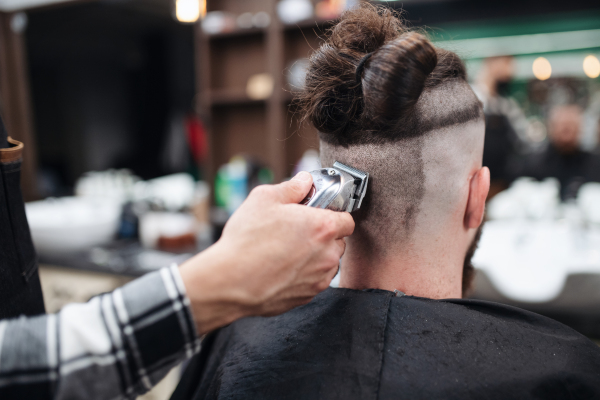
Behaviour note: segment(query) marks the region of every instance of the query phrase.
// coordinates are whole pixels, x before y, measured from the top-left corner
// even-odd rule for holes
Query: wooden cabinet
[[[331,23],[312,20],[286,26],[278,19],[276,11],[278,0],[208,0],[207,11],[221,11],[237,15],[247,12],[256,13],[262,11],[270,15],[270,26],[262,28],[237,29],[231,32],[208,35],[201,29],[201,21],[196,28],[197,68],[197,110],[206,123],[209,133],[210,154],[206,166],[208,176],[212,179],[217,169],[236,154],[245,154],[255,158],[273,170],[276,181],[290,176],[296,163],[308,148],[318,149],[317,131],[307,126],[300,126],[286,78],[286,71],[295,60],[308,57],[313,49],[320,45],[319,37]],[[263,73],[269,74],[273,78],[274,88],[272,95],[263,100],[253,100],[246,95],[246,87],[249,77]]]

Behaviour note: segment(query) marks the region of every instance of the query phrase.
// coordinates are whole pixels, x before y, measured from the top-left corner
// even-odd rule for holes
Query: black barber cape
[[[391,292],[378,290],[364,291],[330,288],[306,305],[278,317],[242,319],[209,335],[203,341],[201,353],[192,360],[172,398],[181,399],[462,399],[600,399],[600,349],[593,342],[562,324],[545,317],[513,307],[483,301],[465,300],[434,300],[409,296],[397,297]]]

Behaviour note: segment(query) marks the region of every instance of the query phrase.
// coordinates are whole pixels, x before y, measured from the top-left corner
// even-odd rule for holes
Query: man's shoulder
[[[449,299],[439,300],[410,296],[397,297],[393,292],[381,290],[359,290],[331,288],[316,297],[311,303],[275,317],[253,317],[240,320],[221,330],[220,336],[227,342],[243,343],[259,352],[263,346],[276,351],[278,343],[288,355],[291,347],[301,348],[306,346],[312,349],[321,347],[323,353],[344,343],[347,338],[368,342],[383,333],[388,340],[402,340],[408,343],[416,340],[414,334],[418,330],[427,332],[439,343],[458,334],[464,337],[470,336],[475,342],[487,335],[493,340],[501,340],[510,345],[529,340],[536,342],[538,347],[546,345],[552,347],[566,341],[591,349],[600,357],[600,349],[586,337],[557,321],[532,312],[508,305],[481,300],[463,299]]]
[[[246,318],[235,322],[223,330],[223,336],[227,336],[228,341],[242,342],[262,352],[262,346],[268,347],[272,351],[276,351],[280,348],[286,355],[301,355],[315,352],[326,353],[328,349],[338,348],[345,345],[352,346],[351,342],[346,343],[347,338],[352,337],[363,342],[368,340],[373,331],[384,329],[391,299],[395,294],[387,291],[375,290],[363,291],[347,289],[330,288],[317,296],[309,303],[278,316],[270,317],[256,317]],[[298,354],[290,350],[300,351]]]
[[[485,349],[480,360],[485,358],[498,360],[495,350],[501,351],[507,358],[513,357],[513,361],[507,360],[507,366],[530,352],[554,357],[557,350],[566,358],[582,356],[582,361],[588,360],[600,369],[600,348],[587,338],[561,323],[541,315],[511,306],[487,301],[464,299],[436,300],[410,296],[397,297],[393,292],[377,290],[328,289],[308,304],[276,317],[255,317],[237,321],[221,333],[223,344],[232,345],[248,354],[258,355],[267,352],[272,356],[290,361],[325,360],[343,363],[359,362],[365,365],[378,363],[380,348],[392,355],[397,348],[413,349],[399,352],[403,354],[413,351],[415,357],[425,361],[430,354],[432,364],[436,364],[440,355],[431,349],[444,350],[453,359],[462,357],[456,355],[467,347]],[[359,354],[363,357],[359,359],[352,358]],[[350,356],[340,356],[340,352]]]
[[[410,398],[446,398],[450,387],[461,398],[487,397],[493,391],[492,398],[521,397],[535,389],[544,397],[557,388],[578,387],[584,392],[564,392],[567,397],[571,394],[600,394],[600,350],[588,339],[558,322],[517,308],[489,302],[472,300],[434,300],[408,296],[396,297],[394,292],[375,290],[328,289],[308,304],[276,317],[242,319],[208,336],[201,353],[187,370],[178,393],[188,393],[177,398],[210,398],[220,396],[227,398],[396,398],[399,392]]]
[[[600,367],[600,348],[590,340],[573,329],[557,321],[539,314],[508,305],[488,301],[467,299],[453,299],[435,300],[407,296],[393,299],[388,316],[388,335],[389,339],[420,341],[411,333],[427,331],[439,343],[454,343],[457,337],[463,345],[468,342],[477,345],[487,340],[491,343],[503,343],[507,352],[523,353],[522,346],[531,343],[539,351],[543,349],[553,349],[568,343],[568,351],[581,351],[592,354]]]
[[[581,336],[574,330],[552,319],[533,312],[509,305],[484,300],[472,299],[443,299],[439,300],[410,296],[405,296],[393,300],[390,308],[391,318],[395,318],[396,314],[406,312],[413,315],[417,313],[428,316],[436,320],[452,319],[456,325],[464,324],[469,325],[476,323],[498,324],[513,329],[517,326],[527,327],[529,329],[533,326],[551,330],[555,332],[558,330]]]
[[[339,289],[329,289],[319,295],[310,303],[279,316],[245,318],[215,332],[206,338],[201,352],[188,368],[174,398],[178,399],[223,397],[228,398],[259,398],[270,399],[293,398],[361,398],[372,397],[378,386],[382,343],[390,300],[394,293],[380,291],[368,292]]]
[[[535,397],[548,398],[575,398],[600,395],[600,349],[588,339],[565,325],[546,317],[511,306],[476,300],[434,300],[406,297],[393,301],[389,313],[380,390],[381,398],[390,398],[399,390],[423,398],[443,397],[440,388],[452,387],[457,398],[485,397],[493,391],[495,398]]]

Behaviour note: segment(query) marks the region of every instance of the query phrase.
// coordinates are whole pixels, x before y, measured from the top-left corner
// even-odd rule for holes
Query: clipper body
[[[365,195],[368,182],[369,174],[336,161],[331,168],[325,168],[310,172],[313,178],[313,187],[311,191],[301,204],[305,204],[311,207],[321,208],[336,211],[344,211],[351,212],[360,208],[363,199]]]

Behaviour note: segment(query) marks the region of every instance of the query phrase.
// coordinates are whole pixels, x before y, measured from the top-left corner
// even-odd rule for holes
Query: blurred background
[[[84,301],[144,273],[187,258],[215,242],[228,218],[255,185],[282,181],[298,171],[319,168],[317,132],[299,123],[292,95],[303,86],[307,58],[340,13],[360,0],[0,0],[0,110],[11,136],[26,143],[22,182],[30,226],[41,264],[40,271],[48,311],[53,312],[69,301]],[[558,319],[594,339],[600,339],[600,6],[597,1],[546,1],[408,0],[375,3],[398,9],[412,26],[425,29],[437,45],[457,52],[466,61],[472,86],[484,105],[486,117],[485,165],[491,168],[492,181],[486,226],[474,263],[478,270],[473,297],[515,305]],[[166,398],[178,376],[174,373],[148,398]]]

